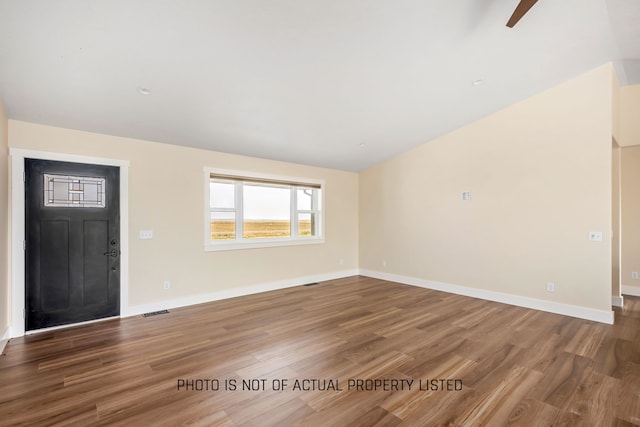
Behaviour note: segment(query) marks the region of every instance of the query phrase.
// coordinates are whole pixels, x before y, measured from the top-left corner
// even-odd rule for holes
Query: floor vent
[[[163,310],[152,312],[142,314],[143,317],[148,317],[163,314],[168,314],[169,312],[167,309]]]
[[[303,285],[305,286],[314,286],[319,284],[316,282],[307,284]]]

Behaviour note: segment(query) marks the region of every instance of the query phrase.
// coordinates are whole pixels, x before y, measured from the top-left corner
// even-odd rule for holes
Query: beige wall
[[[621,287],[620,279],[621,261],[621,173],[620,169],[621,165],[621,156],[620,147],[617,141],[620,137],[620,86],[616,71],[612,70],[612,76],[611,80],[612,84],[612,205],[611,209],[612,217],[612,257],[611,261],[612,267],[612,297],[615,297],[612,301],[614,305],[620,305]]]
[[[621,265],[621,150],[614,138],[612,142],[612,225],[612,292],[612,296],[621,297],[621,279],[620,275]]]
[[[621,148],[621,171],[622,193],[622,261],[621,280],[623,287],[627,287],[636,289],[635,294],[640,294],[640,280],[636,280],[632,279],[632,272],[638,272],[640,275],[640,185],[640,146],[634,146]],[[640,114],[640,108],[637,113]]]
[[[624,135],[623,111],[627,108],[616,88],[611,65],[606,65],[358,174],[168,145],[9,120],[9,147],[130,160],[130,304],[138,305],[298,278],[361,269],[388,273],[600,310],[610,309],[614,258],[609,232],[612,225],[612,190],[615,186],[611,136]],[[326,180],[326,244],[224,252],[203,252],[203,170],[206,166]],[[154,240],[138,240],[138,230],[153,229]],[[603,242],[588,242],[588,231],[602,231]],[[546,282],[556,283],[556,293],[546,293]],[[472,192],[471,202],[461,201],[462,191]],[[632,159],[621,149],[623,166]],[[162,281],[171,280],[172,288],[163,291]],[[0,164],[7,168],[5,155]],[[625,263],[623,252],[623,284]]]
[[[618,146],[620,145],[619,141],[621,136],[620,133],[621,133],[620,126],[621,128],[620,107],[620,93],[621,89],[618,78],[617,73],[612,69],[612,80],[611,78],[612,86],[612,127],[613,125],[612,135],[615,142]]]
[[[640,85],[620,87],[618,112],[619,116],[619,143],[621,147],[621,213],[622,242],[621,257],[621,281],[624,293],[640,295],[640,280],[632,278],[632,273],[637,271],[640,275],[640,190],[638,184],[640,180],[640,120]]]
[[[8,173],[8,120],[2,103],[0,100],[0,339],[4,335],[9,325],[9,321],[10,303],[9,298],[10,292],[8,263],[9,241],[8,237],[9,225]]]
[[[9,120],[9,143],[10,147],[130,160],[129,212],[130,216],[130,305],[137,305],[189,296],[206,294],[249,286],[358,269],[358,174],[260,159],[52,127]],[[204,230],[203,167],[217,167],[325,180],[325,210],[326,244],[217,252],[203,252]],[[154,240],[138,240],[138,231],[153,230]],[[171,290],[164,290],[161,285],[165,279],[171,281]]]
[[[619,135],[616,139],[618,143],[621,147],[640,145],[640,124],[639,120],[640,114],[640,85],[634,85],[630,86],[624,86],[620,88],[618,109],[619,119]]]
[[[360,268],[369,270],[601,310],[611,310],[611,210],[612,66],[608,64],[369,169],[360,175]],[[603,242],[588,241],[588,231],[602,231]],[[546,292],[547,281],[556,283],[556,293]],[[469,191],[473,201],[463,202],[460,194]]]

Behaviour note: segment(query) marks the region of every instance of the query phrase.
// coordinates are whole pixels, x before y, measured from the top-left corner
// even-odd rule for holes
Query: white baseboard
[[[542,300],[498,292],[432,281],[399,275],[369,270],[361,269],[360,275],[416,286],[455,294],[487,300],[569,316],[579,318],[610,324],[614,324],[614,311],[600,310]]]
[[[11,337],[11,329],[8,325],[0,338],[0,354],[2,354],[6,345]]]
[[[330,273],[259,284],[238,288],[233,288],[211,293],[187,296],[178,298],[122,308],[120,318],[128,317],[161,310],[182,307],[281,289],[312,283],[338,279],[360,275],[461,295],[560,314],[609,324],[613,324],[614,316],[613,311],[598,310],[582,307],[552,302],[491,291],[432,281],[376,271],[352,269]],[[11,328],[7,327],[0,341],[0,354],[11,336]],[[627,292],[629,287],[623,286],[623,294],[640,296],[640,288],[632,288],[633,293]],[[622,297],[612,297],[614,306],[618,301],[622,307]]]
[[[183,297],[151,303],[133,306],[129,306],[126,310],[121,310],[121,317],[129,317],[151,312],[199,304],[253,294],[298,286],[306,284],[355,276],[359,274],[359,270],[355,269],[325,274],[302,277],[286,280],[274,282],[253,285],[240,288],[234,288],[206,294],[202,294]]]
[[[625,295],[636,296],[640,296],[640,287],[626,285],[622,285],[622,294]]]
[[[612,306],[622,308],[624,305],[624,297],[622,296],[612,296]]]

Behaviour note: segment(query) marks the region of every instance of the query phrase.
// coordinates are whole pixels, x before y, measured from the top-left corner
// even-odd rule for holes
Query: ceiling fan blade
[[[531,8],[538,0],[521,0],[507,24],[507,27],[513,28],[513,27]]]

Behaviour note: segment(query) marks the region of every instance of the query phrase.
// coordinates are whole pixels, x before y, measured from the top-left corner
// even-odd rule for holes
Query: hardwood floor
[[[640,425],[640,298],[625,297],[625,309],[616,309],[616,322],[613,326],[363,277],[353,277],[173,310],[169,313],[145,318],[140,316],[43,333],[11,340],[0,359],[0,425],[245,426],[430,426],[434,425],[609,426]]]

